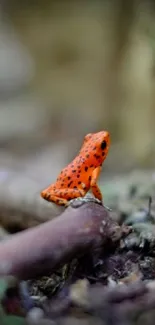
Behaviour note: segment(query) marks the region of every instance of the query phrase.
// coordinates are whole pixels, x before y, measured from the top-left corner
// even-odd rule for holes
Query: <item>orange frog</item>
[[[84,141],[80,151],[73,161],[66,167],[62,170],[57,179],[56,182],[41,192],[41,195],[45,200],[53,202],[58,205],[67,206],[70,200],[80,197],[84,197],[89,190],[91,189],[94,196],[102,202],[102,195],[100,190],[97,184],[97,180],[99,176],[103,162],[107,156],[110,144],[110,137],[109,132],[105,131],[99,131],[101,132],[87,134],[84,139]]]

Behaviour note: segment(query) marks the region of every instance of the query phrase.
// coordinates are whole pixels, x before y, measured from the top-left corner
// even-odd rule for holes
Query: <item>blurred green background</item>
[[[38,179],[46,185],[56,179],[57,174],[76,154],[80,147],[85,134],[105,129],[110,130],[112,143],[109,154],[104,165],[103,179],[106,175],[117,174],[139,168],[153,168],[155,161],[155,135],[154,131],[155,116],[155,4],[151,1],[125,1],[121,0],[101,1],[41,1],[3,0],[0,6],[0,168],[4,170],[8,168],[15,169]]]

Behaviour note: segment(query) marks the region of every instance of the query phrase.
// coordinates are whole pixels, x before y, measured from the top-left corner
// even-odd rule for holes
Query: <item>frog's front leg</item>
[[[101,201],[102,201],[102,194],[97,184],[97,180],[101,171],[101,167],[100,166],[96,168],[95,168],[92,174],[90,185],[90,187],[94,196]]]
[[[44,195],[42,191],[42,194],[41,194],[44,199],[48,201],[53,202],[58,205],[65,206],[67,206],[69,201],[76,198],[81,197],[82,197],[85,195],[85,191],[83,189],[73,188],[64,188],[62,189],[56,189],[48,192],[48,189]]]

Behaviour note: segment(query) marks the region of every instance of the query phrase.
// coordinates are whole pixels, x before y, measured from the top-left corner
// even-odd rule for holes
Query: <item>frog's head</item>
[[[97,138],[98,147],[101,154],[103,157],[103,152],[106,156],[107,154],[109,149],[110,143],[110,135],[108,131],[102,131],[98,133]]]
[[[84,141],[83,150],[88,153],[87,156],[90,154],[91,158],[92,159],[98,162],[98,164],[102,164],[106,157],[108,153],[110,144],[110,135],[108,131],[99,131],[101,132],[94,133],[90,133],[85,136]]]

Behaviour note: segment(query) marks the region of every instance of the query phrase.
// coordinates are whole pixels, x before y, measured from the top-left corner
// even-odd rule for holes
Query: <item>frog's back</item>
[[[106,131],[102,131],[97,133],[92,134],[88,134],[85,136],[83,144],[78,154],[75,158],[68,166],[63,169],[59,175],[55,184],[57,188],[71,188],[78,187],[81,183],[85,184],[85,188],[89,187],[92,173],[95,168],[102,165],[103,162],[106,157],[108,149],[109,143],[109,133]],[[102,147],[103,144],[106,147]]]
[[[83,179],[82,175],[84,175],[86,162],[82,156],[83,155],[78,155],[69,165],[62,170],[57,179],[55,185],[58,188],[70,188],[75,187],[81,183]]]

